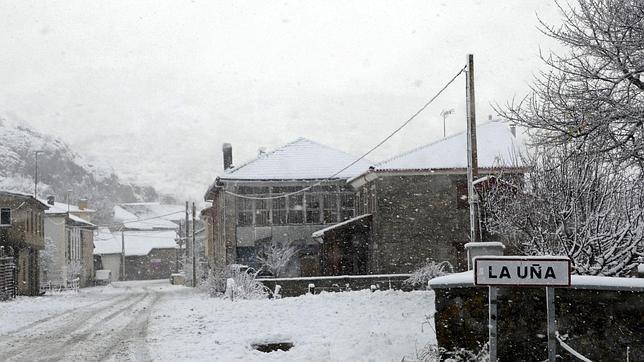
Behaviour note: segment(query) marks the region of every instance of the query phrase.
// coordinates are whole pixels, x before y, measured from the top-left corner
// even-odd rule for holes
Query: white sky
[[[301,136],[356,154],[363,153],[411,115],[464,65],[466,53],[474,53],[478,120],[483,122],[492,111],[489,103],[503,103],[528,91],[527,85],[542,64],[538,59],[539,46],[546,50],[554,45],[537,30],[537,15],[549,23],[558,23],[559,15],[554,3],[542,0],[500,1],[265,1],[0,1],[0,116],[28,123],[42,132],[60,136],[86,157],[111,164],[124,179],[151,184],[162,191],[198,198],[221,168],[221,142],[232,142],[236,165],[255,156],[259,147],[273,148]],[[415,122],[369,158],[376,161],[442,137],[441,109],[456,108],[456,113],[448,119],[448,134],[465,129],[463,76]]]

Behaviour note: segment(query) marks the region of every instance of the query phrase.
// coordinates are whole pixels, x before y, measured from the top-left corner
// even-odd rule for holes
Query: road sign
[[[570,286],[571,281],[570,272],[570,260],[565,257],[541,257],[519,256],[483,256],[474,258],[474,267],[475,273],[474,277],[475,285],[488,286],[541,287],[565,287]]]

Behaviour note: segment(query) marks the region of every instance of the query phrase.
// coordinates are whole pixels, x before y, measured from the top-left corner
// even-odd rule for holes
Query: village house
[[[0,191],[0,299],[12,297],[16,294],[36,296],[40,293],[39,279],[39,252],[44,249],[44,212],[48,209],[47,205],[30,195],[16,192]]]
[[[428,261],[449,261],[456,269],[464,269],[466,260],[464,246],[469,240],[469,209],[466,172],[467,168],[466,133],[462,132],[407,152],[380,163],[347,181],[356,192],[356,217],[343,223],[317,231],[313,235],[322,245],[322,259],[327,268],[323,271],[323,275],[354,274],[409,273]],[[478,164],[480,177],[496,173],[513,174],[520,177],[525,171],[519,160],[520,143],[515,136],[515,131],[503,123],[492,121],[477,126]]]
[[[320,244],[310,236],[313,232],[352,218],[354,214],[354,194],[345,181],[367,169],[372,162],[363,159],[342,172],[338,172],[356,160],[354,156],[304,138],[300,138],[271,152],[260,152],[257,158],[235,167],[232,161],[232,147],[226,143],[223,147],[224,173],[216,179],[205,194],[205,200],[212,202],[212,206],[202,211],[201,216],[205,220],[208,237],[205,247],[210,267],[216,269],[232,264],[241,264],[259,268],[257,254],[269,251],[273,247],[284,248],[291,245],[298,250],[290,264],[285,267],[283,276],[315,276],[321,274],[320,253]]]
[[[93,215],[96,211],[89,208],[85,199],[80,200],[78,206],[57,202],[54,196],[49,196],[45,203],[50,207],[45,213],[45,248],[41,255],[41,284],[51,287],[61,287],[65,288],[78,286],[83,287],[88,286],[92,283],[94,274],[93,261],[94,239],[94,233],[97,228],[91,221]]]
[[[156,203],[127,203],[114,206],[114,226],[110,228],[100,228],[94,252],[96,267],[102,269],[111,271],[112,280],[169,279],[171,274],[177,270],[179,259],[177,243],[179,228],[179,221],[184,213],[184,207],[179,205],[167,205]],[[123,269],[123,259],[126,263]]]

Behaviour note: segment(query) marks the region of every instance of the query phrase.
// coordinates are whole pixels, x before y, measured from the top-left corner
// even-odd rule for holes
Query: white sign
[[[548,287],[557,286],[570,286],[570,260],[565,257],[538,257],[516,256],[483,256],[474,258],[475,281],[475,285],[496,286],[520,286],[531,287],[544,286]]]

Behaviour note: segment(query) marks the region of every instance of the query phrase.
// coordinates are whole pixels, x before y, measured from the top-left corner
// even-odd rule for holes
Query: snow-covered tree
[[[260,270],[266,270],[272,273],[273,276],[279,277],[285,270],[290,262],[297,252],[297,248],[290,242],[282,244],[276,243],[272,243],[267,247],[259,251],[257,255],[257,260],[260,265]]]
[[[644,255],[644,182],[636,168],[624,168],[603,160],[601,156],[586,152],[572,153],[563,147],[540,148],[534,153],[530,162],[534,167],[522,183],[511,186],[507,183],[499,182],[485,193],[484,209],[486,214],[486,227],[489,232],[502,236],[510,246],[527,255],[564,255],[570,257],[574,271],[579,274],[616,276],[625,274],[635,265],[638,256]]]
[[[576,152],[582,149],[607,161],[627,166],[635,166],[640,173],[644,172],[644,81],[640,78],[644,68],[644,2],[640,0],[577,0],[575,4],[560,6],[563,17],[563,25],[556,27],[542,23],[542,31],[568,49],[565,54],[551,54],[541,56],[549,68],[535,80],[530,95],[520,101],[496,110],[505,118],[528,127],[535,137],[536,143],[544,145],[566,145],[573,141],[578,149],[568,149]]]

